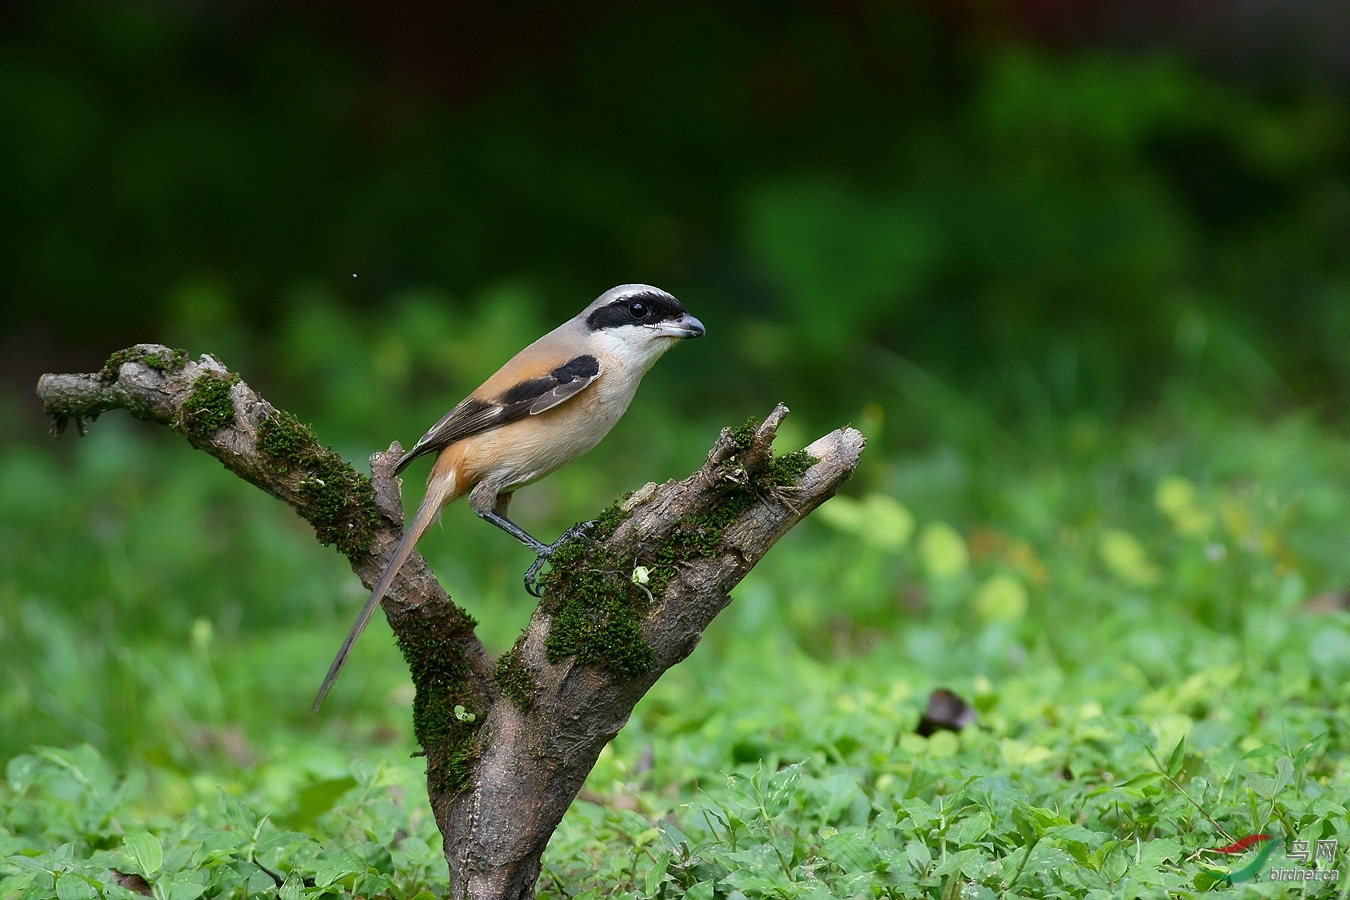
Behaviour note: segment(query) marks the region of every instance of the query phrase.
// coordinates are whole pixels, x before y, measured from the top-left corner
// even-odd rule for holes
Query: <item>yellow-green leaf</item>
[[[969,552],[963,539],[953,527],[943,522],[937,521],[925,526],[920,538],[920,552],[926,569],[931,576],[944,579],[953,577],[965,571],[969,562]]]
[[[838,495],[819,508],[817,515],[835,529],[854,535],[882,549],[901,550],[908,542],[914,529],[914,518],[907,508],[895,498],[882,493],[871,493],[860,501]]]
[[[1142,544],[1130,533],[1122,529],[1108,529],[1102,533],[1098,545],[1099,554],[1104,564],[1113,575],[1128,584],[1136,586],[1148,586],[1156,583],[1159,577],[1158,570],[1149,560]]]
[[[975,611],[978,617],[985,621],[1016,622],[1024,616],[1028,607],[1028,597],[1026,589],[1016,577],[1005,573],[992,575],[980,588],[975,597]]]

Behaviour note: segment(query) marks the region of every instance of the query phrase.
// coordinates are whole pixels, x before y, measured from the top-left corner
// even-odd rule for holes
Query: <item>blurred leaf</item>
[[[931,577],[938,579],[949,579],[961,574],[968,568],[969,555],[965,542],[956,530],[944,522],[930,522],[923,529],[920,535],[920,551],[926,570]]]
[[[1026,590],[1021,581],[1010,575],[1001,573],[992,576],[981,585],[975,597],[975,613],[983,621],[1014,622],[1021,620],[1026,614],[1029,602]]]
[[[1101,559],[1111,573],[1125,583],[1136,586],[1151,586],[1159,580],[1159,571],[1149,560],[1147,554],[1142,545],[1134,535],[1122,529],[1107,529],[1100,534],[1098,548]]]
[[[861,538],[870,543],[887,550],[900,550],[907,544],[915,526],[913,517],[905,506],[887,494],[872,493],[857,501],[845,496],[836,496],[816,510],[821,519],[838,530]]]
[[[1345,683],[1350,677],[1350,632],[1335,626],[1328,626],[1315,631],[1309,646],[1309,653],[1320,677],[1328,684]]]
[[[1186,535],[1202,535],[1209,529],[1212,519],[1209,513],[1198,505],[1195,487],[1190,481],[1179,476],[1172,476],[1159,483],[1155,493],[1155,506],[1167,516],[1179,534]]]
[[[1174,518],[1195,506],[1196,500],[1196,491],[1194,485],[1188,480],[1179,476],[1172,476],[1159,483],[1155,493],[1155,504],[1164,514]]]

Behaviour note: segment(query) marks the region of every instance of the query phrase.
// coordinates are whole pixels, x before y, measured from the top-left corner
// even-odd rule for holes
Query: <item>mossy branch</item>
[[[530,898],[547,842],[605,745],[626,722],[634,706],[663,672],[692,653],[708,623],[730,602],[730,591],[782,535],[834,492],[856,467],[864,441],[848,427],[830,433],[801,451],[775,456],[770,446],[787,409],[779,405],[764,423],[724,430],[700,469],[681,482],[648,485],[605,511],[593,533],[558,550],[542,579],[545,596],[517,644],[494,665],[474,633],[474,619],[453,604],[415,552],[382,603],[412,673],[415,690],[413,726],[427,757],[429,790],[450,870],[452,897]],[[152,344],[115,353],[100,374],[43,376],[37,390],[58,434],[71,419],[80,426],[113,408],[168,425],[235,473],[291,505],[315,526],[317,538],[340,548],[367,587],[375,582],[402,534],[402,510],[392,469],[401,451],[397,444],[371,456],[372,477],[366,480],[289,413],[275,409],[209,355],[192,362],[185,353]]]
[[[316,538],[346,554],[354,571],[368,587],[374,583],[402,534],[403,514],[397,484],[389,473],[375,482],[359,473],[338,454],[321,444],[314,432],[289,413],[274,407],[211,355],[192,361],[186,352],[152,344],[142,344],[114,353],[100,372],[89,374],[47,374],[39,380],[37,392],[57,436],[73,421],[81,435],[104,412],[121,408],[137,418],[164,424],[181,433],[192,445],[218,459],[229,470],[291,506],[315,527]],[[412,609],[443,615],[453,605],[419,555],[414,553],[385,601],[386,611]],[[464,647],[465,658],[485,692],[491,680],[491,663],[476,639]]]

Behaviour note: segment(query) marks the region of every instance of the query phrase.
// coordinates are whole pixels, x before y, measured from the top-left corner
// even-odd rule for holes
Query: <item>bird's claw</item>
[[[579,523],[570,527],[550,546],[550,553],[565,543],[574,538],[587,536],[592,529],[598,524],[598,520],[591,520],[585,522]]]
[[[542,597],[543,591],[537,589],[536,580],[540,571],[556,551],[563,545],[574,538],[586,536],[593,527],[597,524],[598,520],[592,520],[569,527],[557,540],[543,548],[525,574],[524,582],[527,593],[536,598]]]

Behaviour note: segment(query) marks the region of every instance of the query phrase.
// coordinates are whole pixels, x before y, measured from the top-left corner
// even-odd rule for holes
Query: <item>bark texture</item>
[[[563,548],[542,580],[546,594],[514,648],[494,663],[474,634],[472,618],[454,605],[415,551],[382,603],[410,667],[416,691],[413,725],[427,758],[431,804],[442,835],[453,897],[522,898],[533,896],[543,850],[606,743],[625,725],[634,706],[665,670],[690,655],[710,621],[730,602],[729,592],[780,537],[837,489],[855,469],[865,441],[853,428],[833,431],[797,453],[775,457],[770,446],[787,409],[779,405],[762,425],[724,430],[702,467],[682,481],[646,486],[604,513],[592,534]],[[367,588],[375,582],[402,534],[403,514],[393,468],[400,446],[371,456],[372,478],[360,476],[286,412],[275,409],[210,355],[193,362],[184,353],[156,345],[139,345],[114,355],[101,373],[42,376],[37,391],[58,435],[71,419],[80,427],[112,408],[174,428],[233,472],[287,503],[315,525],[318,539],[337,545]]]

